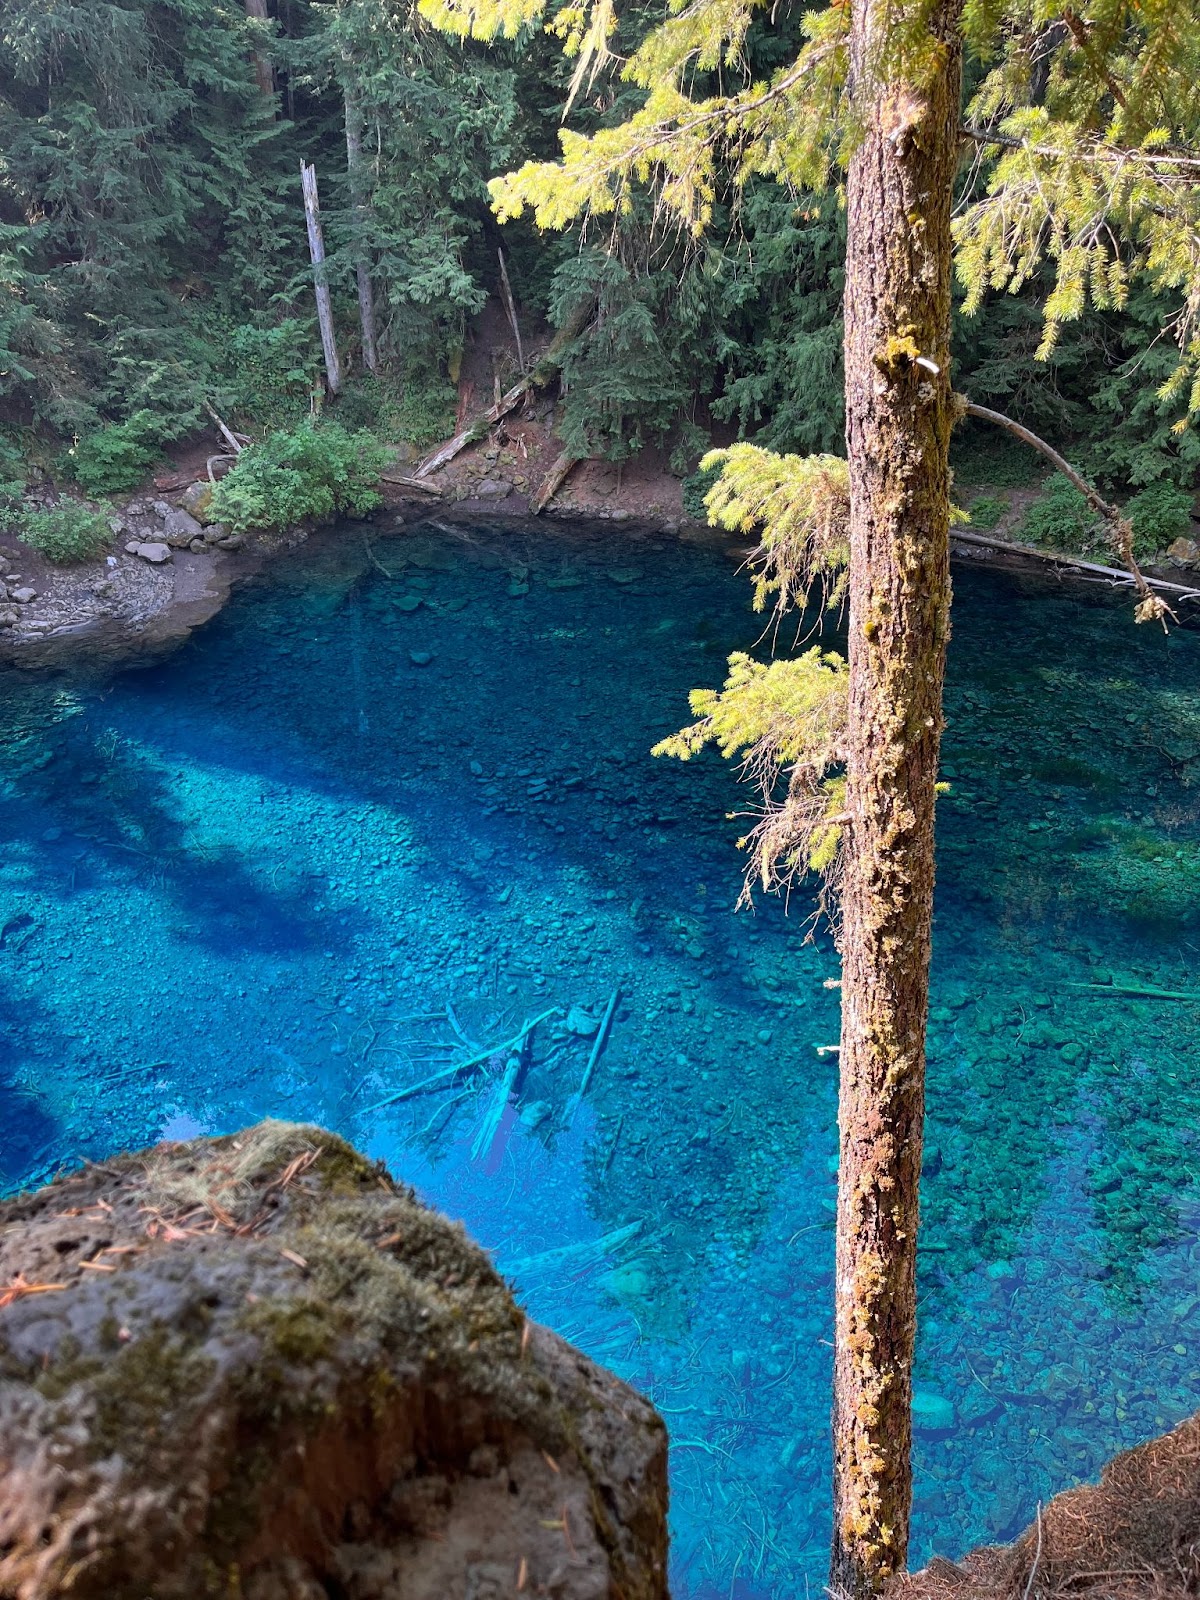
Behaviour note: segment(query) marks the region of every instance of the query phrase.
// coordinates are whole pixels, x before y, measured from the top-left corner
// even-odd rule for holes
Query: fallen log
[[[239,439],[223,420],[208,400],[204,400],[203,405],[225,442],[229,445],[234,457],[240,455],[243,445]]]
[[[546,350],[529,371],[488,409],[476,417],[418,466],[414,475],[418,479],[424,479],[450,462],[470,444],[483,436],[491,426],[513,411],[533,390],[544,387],[558,374],[568,347],[585,328],[594,310],[595,300],[589,296],[580,302],[571,316],[555,334]]]
[[[442,492],[439,488],[410,476],[389,474],[385,472],[380,475],[381,481],[390,485],[413,489],[434,497],[441,498]]]
[[[1136,586],[1137,581],[1130,572],[1062,554],[1040,550],[1030,546],[955,527],[950,533],[951,543],[962,542],[985,547],[1006,554],[1013,554],[1104,577],[1115,585]],[[1147,577],[1143,580],[1148,586],[1176,594],[1179,598],[1200,599],[1200,589],[1174,583],[1153,577]]]
[[[558,1008],[552,1007],[525,1023],[519,1033],[509,1040],[482,1049],[467,1059],[442,1070],[427,1078],[365,1108],[366,1115],[453,1081],[462,1074],[501,1054],[520,1050],[529,1034],[543,1021],[556,1014]]]
[[[1105,995],[1121,997],[1148,998],[1200,1003],[1200,993],[1194,992],[1167,990],[1134,985],[1073,982],[1066,982],[1062,986],[1069,989],[1091,993],[1098,996]]]
[[[585,458],[579,456],[568,450],[562,452],[553,464],[530,503],[531,514],[539,514],[559,490],[575,466]]]
[[[596,1066],[607,1039],[611,1023],[620,994],[619,987],[611,995],[594,1041],[579,1089],[567,1105],[565,1113],[565,1124],[568,1129],[572,1127],[576,1113],[589,1087]]]

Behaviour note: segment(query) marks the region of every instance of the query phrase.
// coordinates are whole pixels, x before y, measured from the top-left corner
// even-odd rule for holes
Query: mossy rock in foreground
[[[168,1145],[90,1168],[0,1206],[0,1594],[34,1600],[70,1593],[74,1600],[198,1600],[202,1595],[254,1600],[386,1600],[496,1600],[516,1592],[575,1600],[666,1600],[666,1433],[651,1405],[548,1331],[527,1322],[484,1254],[462,1232],[338,1139],[316,1128],[267,1122],[234,1137]]]

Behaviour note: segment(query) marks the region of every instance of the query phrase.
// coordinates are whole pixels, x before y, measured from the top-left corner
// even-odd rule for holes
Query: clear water
[[[735,915],[739,794],[720,761],[655,762],[647,749],[686,716],[685,691],[719,681],[726,652],[756,640],[744,578],[713,548],[551,529],[365,532],[361,524],[316,543],[163,664],[104,680],[4,680],[0,867],[0,1177],[8,1188],[46,1179],[63,1162],[277,1115],[338,1128],[468,1224],[539,1316],[654,1397],[673,1432],[674,1585],[678,1596],[789,1597],[820,1587],[826,1567],[836,1071],[836,959],[827,933],[805,945],[806,901]],[[1134,628],[1127,605],[966,571],[957,580],[940,857],[922,1273],[915,1559],[1015,1533],[1043,1499],[1195,1409],[1200,1393],[1195,1004],[1071,986],[1097,983],[1196,992],[1200,636]],[[483,1084],[377,1104],[553,1007],[534,1033],[518,1100],[484,1149],[476,1146],[503,1056]],[[579,1113],[565,1126],[592,1044],[565,1024],[572,1007],[598,1015],[619,988],[610,1037]]]

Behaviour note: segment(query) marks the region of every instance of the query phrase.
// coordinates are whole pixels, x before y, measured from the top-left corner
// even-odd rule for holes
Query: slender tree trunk
[[[328,284],[315,167],[306,163],[301,159],[300,166],[310,253],[313,266],[315,293],[329,391],[335,395],[341,391],[341,369],[336,342],[330,294]]]
[[[862,133],[849,170],[845,356],[851,512],[848,796],[850,839],[842,901],[842,1020],[834,1401],[834,1535],[830,1587],[834,1596],[870,1596],[906,1564],[911,1495],[911,1380],[915,1335],[915,1279],[934,863],[934,807],[949,611],[949,502],[951,255],[950,219],[961,89],[960,0],[936,0],[924,25],[936,45],[924,82],[901,82],[886,58],[901,27],[916,25],[892,0],[853,0],[851,35],[852,91]]]
[[[347,86],[344,91],[345,125],[348,176],[353,206],[355,264],[364,366],[373,373],[377,366],[377,343],[375,309],[367,241],[367,228],[369,209],[362,157],[362,113],[352,89]]]
[[[264,95],[273,97],[276,87],[273,64],[267,56],[256,51],[254,55],[255,73],[259,88]],[[264,22],[268,20],[266,0],[244,0],[244,12],[247,17]]]

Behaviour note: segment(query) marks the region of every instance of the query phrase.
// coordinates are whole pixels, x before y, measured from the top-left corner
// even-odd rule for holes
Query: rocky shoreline
[[[303,524],[285,533],[245,538],[205,519],[211,485],[186,471],[133,495],[112,515],[113,548],[97,559],[68,566],[51,565],[9,531],[0,535],[0,663],[38,670],[152,657],[172,648],[219,613],[235,589],[308,539],[314,527]],[[547,416],[510,424],[467,450],[419,489],[403,474],[412,467],[402,448],[393,473],[383,478],[384,507],[363,525],[385,532],[442,517],[508,520],[532,528],[559,521],[625,523],[673,537],[725,542],[736,557],[745,553],[745,543],[685,515],[681,483],[650,450],[623,469],[600,461],[583,462],[545,513],[535,519],[530,508],[540,469],[556,447]],[[1038,577],[1089,581],[1071,562],[1031,548],[1026,552],[1004,539],[954,531],[951,552],[956,559]],[[1189,600],[1180,566],[1147,568],[1147,574]]]

